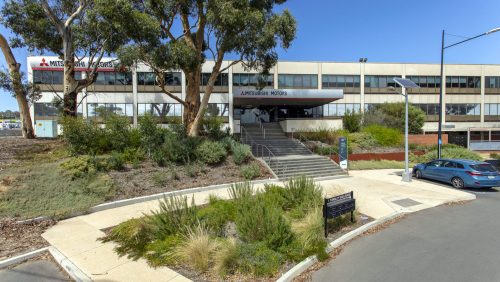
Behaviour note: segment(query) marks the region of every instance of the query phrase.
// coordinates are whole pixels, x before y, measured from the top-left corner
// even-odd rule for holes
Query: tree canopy
[[[275,7],[287,1],[280,0],[101,0],[94,0],[94,8],[97,14],[105,20],[111,29],[119,29],[125,33],[130,40],[127,45],[118,49],[117,54],[121,63],[130,67],[139,61],[151,67],[157,76],[157,84],[164,93],[184,106],[183,121],[191,135],[196,135],[198,126],[208,102],[218,75],[233,65],[241,62],[246,68],[258,70],[265,74],[278,61],[277,47],[288,48],[295,37],[296,23],[292,15],[286,10],[280,13],[274,11]],[[185,72],[187,84],[186,98],[182,99],[170,92],[165,86],[165,72],[179,69]],[[200,87],[201,67],[209,56],[215,63],[201,100]],[[222,67],[222,63],[227,53],[238,58],[227,65]]]
[[[405,130],[405,102],[400,102],[398,103],[392,103],[374,104],[369,110],[365,112],[363,119],[364,121],[364,125],[375,124],[385,125],[386,126],[396,128],[402,132]],[[409,134],[420,134],[425,121],[425,113],[421,109],[410,104],[408,114],[409,118],[408,120]]]

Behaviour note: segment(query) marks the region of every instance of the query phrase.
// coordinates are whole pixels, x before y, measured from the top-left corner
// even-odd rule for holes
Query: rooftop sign
[[[29,57],[28,60],[29,64],[33,70],[56,70],[56,71],[64,69],[64,61],[58,57],[50,56],[44,57]],[[114,71],[117,63],[117,61],[113,59],[109,58],[103,58],[99,64],[98,69],[101,71]],[[85,58],[80,61],[75,61],[75,71],[84,71],[90,68],[94,68],[95,62],[92,64],[89,63],[88,58]]]

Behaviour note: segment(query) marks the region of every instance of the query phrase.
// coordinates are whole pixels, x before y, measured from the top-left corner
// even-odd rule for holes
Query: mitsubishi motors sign
[[[29,57],[28,59],[32,70],[64,70],[64,61],[57,57]],[[116,60],[109,58],[103,58],[98,66],[98,71],[114,71],[117,64]],[[90,64],[86,58],[80,61],[76,60],[75,65],[75,71],[85,71],[94,67],[95,63]]]

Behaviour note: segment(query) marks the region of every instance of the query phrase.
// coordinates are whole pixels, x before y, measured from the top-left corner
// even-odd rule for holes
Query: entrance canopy
[[[280,105],[287,106],[285,105],[296,106],[320,106],[343,98],[343,89],[264,89],[260,90],[248,88],[233,88],[233,93],[234,105]]]

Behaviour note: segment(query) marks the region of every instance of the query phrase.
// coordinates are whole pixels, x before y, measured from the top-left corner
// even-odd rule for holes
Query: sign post
[[[339,146],[338,150],[339,154],[339,164],[342,169],[347,170],[348,168],[348,149],[347,138],[345,137],[340,137],[339,140]]]
[[[328,218],[335,218],[349,212],[351,213],[351,222],[354,222],[355,200],[353,196],[353,190],[351,192],[333,197],[324,199],[323,214],[324,219],[325,239],[328,234]]]

